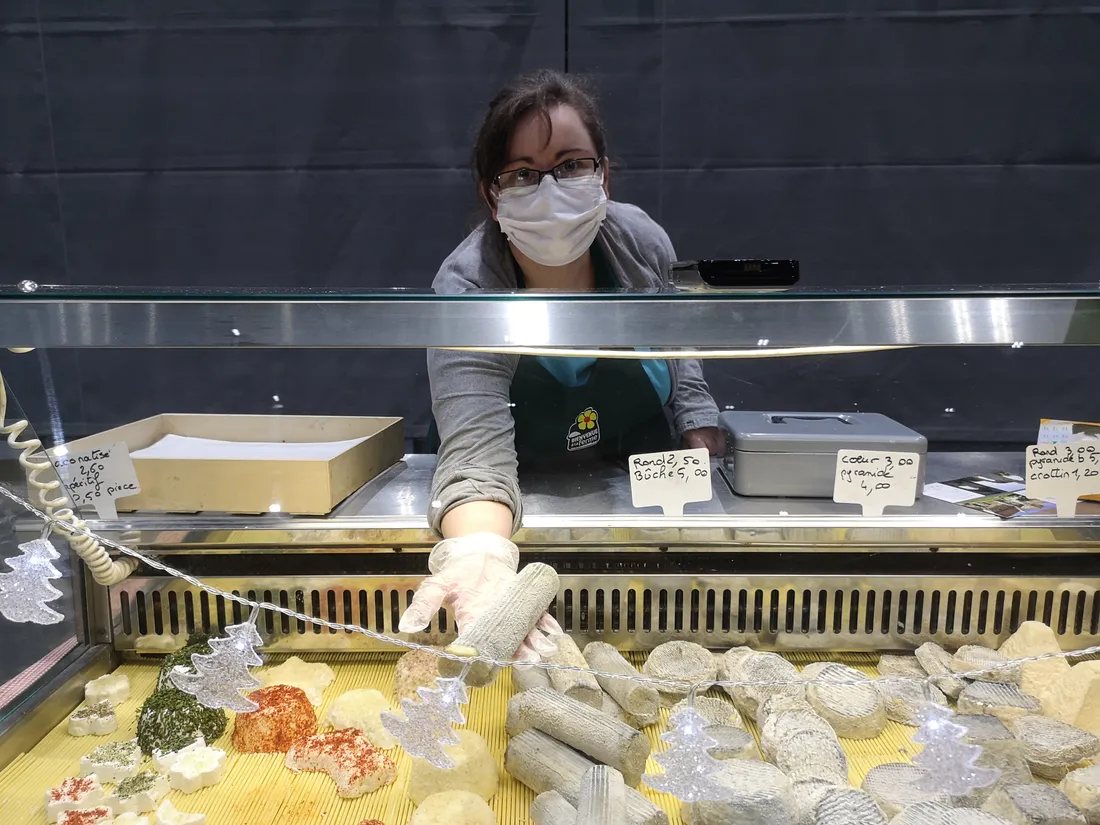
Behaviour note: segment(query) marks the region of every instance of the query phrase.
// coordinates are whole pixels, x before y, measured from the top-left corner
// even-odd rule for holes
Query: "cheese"
[[[882,697],[885,705],[885,712],[888,719],[905,725],[918,726],[916,715],[928,702],[930,697],[935,704],[947,705],[946,695],[934,685],[927,685],[920,680],[907,677],[891,677],[887,679],[873,682],[874,686]]]
[[[788,779],[774,766],[759,761],[726,760],[715,777],[729,797],[724,801],[700,801],[690,806],[692,825],[727,825],[732,822],[741,825],[796,825],[796,811]]]
[[[744,728],[744,722],[738,710],[730,703],[718,698],[699,696],[694,699],[693,707],[706,721],[710,725],[722,725],[740,728]],[[670,712],[670,716],[689,706],[689,700],[685,699],[674,706]]]
[[[130,812],[126,812],[117,817],[112,821],[111,825],[152,825],[151,819],[147,816]]]
[[[1023,785],[1005,785],[994,791],[982,810],[998,815],[1014,825],[1019,822],[1025,825],[1088,825],[1085,817],[1062,792],[1051,786],[1039,783]]]
[[[98,807],[105,800],[105,795],[98,779],[95,775],[84,777],[72,777],[65,779],[58,787],[48,790],[45,794],[45,802],[47,818],[50,823],[57,822],[60,815],[64,812]]]
[[[861,788],[873,797],[887,817],[895,817],[908,806],[924,802],[937,802],[945,804],[949,801],[947,795],[919,789],[916,782],[925,774],[923,770],[914,765],[906,763],[886,763],[873,768],[865,775]]]
[[[92,704],[102,701],[109,701],[113,706],[117,706],[128,699],[130,695],[130,685],[128,676],[121,674],[108,674],[88,682],[85,686],[85,697],[88,704]]]
[[[946,695],[952,698],[957,698],[966,685],[965,681],[952,676],[951,663],[953,657],[939,645],[933,642],[926,642],[915,650],[915,657],[928,676],[937,676],[935,683]]]
[[[444,746],[444,750],[454,762],[453,769],[441,769],[420,758],[412,758],[407,790],[407,795],[414,804],[421,805],[431,796],[446,791],[463,791],[472,793],[487,801],[496,793],[499,783],[499,768],[484,739],[476,732],[469,730],[456,730],[456,734],[459,740],[457,744]]]
[[[735,705],[742,714],[756,719],[759,705],[770,697],[780,695],[803,697],[805,693],[797,668],[787,660],[772,652],[754,652],[734,657],[731,650],[725,656],[723,665],[729,672],[726,680],[730,681],[771,683],[785,682],[790,684],[752,684],[740,687],[726,688]]]
[[[1034,620],[1023,623],[999,648],[1000,654],[1006,659],[1021,659],[1049,653],[1057,653],[1061,650],[1056,634],[1048,625]],[[1065,658],[1054,658],[1022,664],[1020,685],[1024,692],[1041,698],[1043,693],[1070,670],[1070,666]]]
[[[322,693],[335,679],[335,674],[329,666],[322,663],[308,663],[293,655],[283,663],[261,672],[258,677],[262,687],[277,685],[287,685],[301,689],[314,707],[321,706],[323,699]]]
[[[1063,779],[1059,787],[1072,803],[1084,813],[1090,825],[1100,822],[1100,765],[1091,765],[1071,772]]]
[[[390,703],[380,691],[368,689],[358,689],[343,693],[333,702],[322,721],[336,729],[351,728],[359,729],[376,748],[389,749],[398,746],[398,741],[382,726],[381,713],[394,711]]]
[[[911,677],[922,680],[927,674],[913,655],[906,656],[889,654],[882,654],[880,658],[877,667],[879,674],[885,676]]]
[[[716,744],[707,748],[707,752],[716,759],[759,759],[760,755],[754,737],[742,728],[725,725],[708,725],[705,729],[706,735],[713,739]]]
[[[107,735],[117,730],[117,717],[110,702],[102,700],[80,708],[72,713],[68,718],[67,729],[69,735],[76,737],[92,735]]]
[[[979,645],[965,645],[957,650],[952,658],[949,666],[955,674],[976,673],[971,678],[982,681],[1011,683],[1016,685],[1020,679],[1019,666],[1006,664],[1004,657],[998,652]]]
[[[797,825],[815,825],[814,812],[821,799],[830,791],[847,786],[826,779],[818,778],[812,778],[803,780],[791,781],[791,795],[795,809]]]
[[[120,782],[113,793],[105,801],[117,814],[125,812],[142,813],[153,811],[170,790],[168,779],[159,773],[141,772]]]
[[[1100,736],[1100,661],[1087,661],[1073,666],[1048,689],[1041,694],[1043,714],[1078,727]]]
[[[220,782],[224,777],[226,770],[226,752],[218,748],[207,746],[201,736],[197,741],[177,751],[164,754],[154,753],[154,764],[159,770],[168,774],[171,788],[187,793],[191,793]]]
[[[121,742],[112,742],[100,746],[80,759],[81,776],[95,775],[101,782],[116,783],[134,775],[141,760],[141,751],[136,740]]]
[[[1041,706],[1039,700],[1023,692],[1016,685],[994,682],[973,682],[964,689],[958,698],[958,710],[963,713],[972,714],[992,714],[1007,724],[1019,717],[1040,712]]]
[[[164,800],[155,812],[156,825],[206,825],[206,815],[202,813],[190,813],[177,810],[170,800]]]
[[[863,791],[852,788],[836,788],[825,793],[816,807],[814,813],[814,825],[886,825],[886,820],[880,808],[873,798]]]
[[[1011,726],[1023,749],[1024,756],[1035,775],[1048,779],[1063,779],[1072,767],[1100,752],[1100,738],[1060,721],[1041,716],[1025,716],[1014,721]]]
[[[836,663],[818,662],[805,667],[800,675],[809,682],[806,689],[806,698],[811,705],[834,729],[839,737],[855,739],[866,739],[875,737],[881,732],[887,722],[884,700],[868,676],[850,667]]]
[[[890,821],[890,825],[1008,825],[1006,820],[996,815],[981,810],[964,808],[952,808],[940,803],[926,802],[906,807],[903,812]]]
[[[408,825],[497,825],[496,817],[491,808],[477,795],[469,792],[452,790],[440,792],[429,797],[414,812]]]
[[[848,767],[846,754],[834,735],[830,736],[811,730],[794,732],[780,739],[776,747],[774,762],[777,767],[786,773],[791,781],[804,781],[810,779],[824,779],[840,785],[847,781]]]
[[[1023,746],[1001,720],[991,715],[975,715],[957,714],[952,721],[967,728],[962,740],[966,744],[981,746],[982,752],[975,764],[981,767],[996,768],[1001,774],[997,782],[1009,784],[1026,784],[1032,780],[1031,771],[1024,757]],[[993,786],[973,790],[962,799],[962,804],[968,804],[979,799],[984,802],[992,792]]]
[[[645,674],[657,679],[701,683],[707,686],[717,678],[717,662],[713,654],[705,648],[695,643],[683,641],[671,641],[657,646],[649,655],[641,670]],[[664,703],[674,704],[689,693],[688,686],[656,685]]]
[[[793,710],[768,716],[761,727],[760,740],[761,749],[766,759],[773,760],[779,743],[794,733],[805,730],[814,730],[829,738],[836,739],[835,731],[821,716],[811,710]]]

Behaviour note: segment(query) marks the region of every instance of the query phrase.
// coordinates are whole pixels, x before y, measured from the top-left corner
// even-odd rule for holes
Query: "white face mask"
[[[504,190],[500,193],[497,206],[497,219],[505,235],[522,253],[537,263],[548,266],[562,266],[577,260],[590,248],[605,217],[606,199],[600,175],[579,179],[556,180],[553,176],[546,175],[537,187]]]

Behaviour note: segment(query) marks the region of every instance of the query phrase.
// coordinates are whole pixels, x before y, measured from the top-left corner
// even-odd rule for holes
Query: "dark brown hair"
[[[509,145],[518,123],[529,113],[534,112],[543,120],[549,130],[551,126],[549,111],[559,105],[568,105],[576,111],[587,129],[600,159],[606,155],[606,135],[598,109],[596,97],[589,85],[582,77],[553,70],[543,69],[516,78],[499,92],[489,104],[489,109],[479,130],[474,149],[473,165],[480,194],[489,195],[494,179],[507,163]]]

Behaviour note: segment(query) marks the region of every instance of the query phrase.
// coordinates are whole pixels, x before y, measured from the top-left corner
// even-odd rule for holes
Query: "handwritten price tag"
[[[905,453],[857,450],[839,450],[837,460],[833,499],[836,503],[861,504],[864,516],[881,516],[885,506],[912,506],[916,498],[918,476],[920,467],[920,455],[913,453]]]
[[[1076,501],[1082,496],[1100,494],[1100,444],[1089,442],[1072,442],[1058,445],[1044,444],[1027,447],[1025,480],[1027,495],[1032,498],[1050,499],[1056,502],[1058,516],[1064,518],[1076,515]]]
[[[117,443],[107,447],[97,448],[78,453],[55,456],[51,459],[69,494],[77,508],[92,506],[100,518],[106,520],[117,520],[116,499],[134,495],[140,492],[138,481],[126,444]]]
[[[681,516],[685,503],[711,500],[713,492],[711,488],[709,451],[705,448],[635,455],[628,458],[633,506],[638,507],[661,506],[665,516]]]

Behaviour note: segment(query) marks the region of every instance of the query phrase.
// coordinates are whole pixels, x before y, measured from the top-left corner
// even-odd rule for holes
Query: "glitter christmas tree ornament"
[[[258,705],[240,692],[259,687],[260,683],[250,672],[249,667],[262,665],[262,660],[254,649],[263,643],[256,626],[259,608],[253,610],[248,622],[226,626],[226,637],[210,639],[208,643],[212,651],[208,654],[194,653],[191,658],[194,670],[190,671],[184,667],[176,667],[169,674],[170,681],[178,689],[195,697],[198,702],[208,708],[222,708],[240,713],[248,713],[258,709]]]
[[[437,677],[435,689],[423,686],[416,690],[422,701],[416,702],[408,698],[401,699],[401,707],[405,714],[404,718],[390,712],[382,712],[381,717],[383,726],[411,756],[424,759],[437,768],[447,770],[455,768],[455,763],[442,746],[456,744],[460,741],[451,725],[465,723],[465,718],[461,706],[468,703],[469,699],[464,680],[460,677]]]
[[[1000,770],[975,766],[982,752],[981,746],[968,744],[962,741],[967,731],[966,727],[951,721],[953,713],[949,708],[929,702],[916,716],[919,728],[912,738],[913,742],[924,746],[923,750],[912,758],[912,762],[924,770],[924,774],[915,784],[920,790],[961,796],[977,788],[987,787],[997,781],[1000,775]]]
[[[7,559],[6,563],[14,573],[0,573],[0,614],[10,621],[20,623],[55,624],[65,619],[62,614],[46,606],[46,602],[54,601],[62,596],[62,592],[49,583],[49,579],[57,579],[62,576],[52,563],[61,557],[46,538],[42,537],[17,546],[22,555]]]
[[[664,774],[645,774],[642,779],[648,786],[659,792],[671,794],[684,802],[693,803],[703,801],[728,801],[732,794],[718,779],[723,764],[708,753],[708,749],[719,743],[706,733],[707,720],[690,704],[670,717],[670,730],[660,738],[672,746],[667,750],[654,756],[654,760],[664,769]]]

